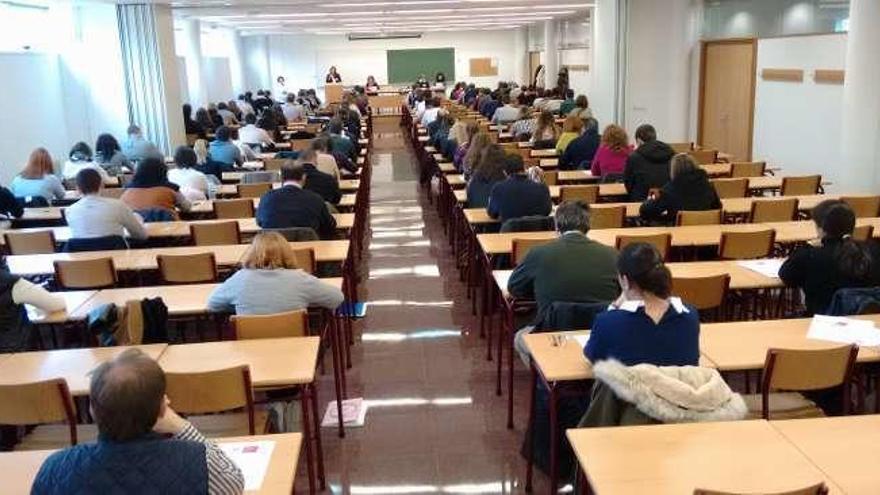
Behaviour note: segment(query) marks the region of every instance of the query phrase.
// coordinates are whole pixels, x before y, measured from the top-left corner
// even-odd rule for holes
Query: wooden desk
[[[876,494],[880,485],[880,472],[877,467],[880,456],[880,415],[855,416],[777,421],[771,421],[770,425],[795,446],[815,465],[846,493],[852,495],[863,495]]]
[[[533,364],[548,382],[556,382],[593,379],[591,365],[583,353],[583,348],[572,337],[576,335],[589,335],[589,331],[575,331],[570,332],[529,334],[524,339],[526,348],[530,352]],[[564,335],[567,339],[563,346],[553,347],[552,335]]]
[[[728,163],[716,163],[712,164],[704,164],[700,166],[708,175],[714,177],[730,175],[732,166]],[[560,181],[564,180],[568,182],[572,182],[585,179],[590,180],[597,180],[598,178],[589,173],[589,170],[576,170],[572,171],[560,171]],[[539,165],[542,167],[553,168],[558,166],[558,158],[548,158],[540,160]],[[569,174],[566,179],[562,179],[563,173]]]
[[[26,305],[29,319],[33,324],[48,324],[61,323],[83,319],[85,315],[74,317],[76,311],[98,292],[90,289],[78,291],[56,292],[54,294],[63,298],[65,302],[65,310],[49,313],[44,312],[31,305]]]
[[[59,378],[65,378],[72,395],[79,396],[87,395],[89,391],[89,373],[100,364],[117,356],[130,347],[101,347],[97,348],[69,349],[19,353],[13,354],[7,359],[0,361],[0,383],[11,384],[38,381]],[[168,344],[149,344],[151,345],[133,346],[139,348],[152,358],[157,360]]]
[[[222,438],[214,440],[219,444],[242,442],[271,441],[275,443],[266,473],[261,486],[258,490],[248,490],[243,493],[255,495],[291,493],[294,484],[296,471],[303,438],[301,433],[281,434]],[[4,478],[4,491],[11,494],[29,494],[37,474],[45,459],[57,451],[47,450],[33,451],[7,452],[0,453],[0,471]]]
[[[794,446],[764,420],[679,424],[605,428],[569,429],[567,436],[582,469],[594,493],[621,495],[650,493],[654,495],[679,495],[692,493],[695,487],[739,493],[770,493],[783,492],[825,481],[834,493],[843,493]]]

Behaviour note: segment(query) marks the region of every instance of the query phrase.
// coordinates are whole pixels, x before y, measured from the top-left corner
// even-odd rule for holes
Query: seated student
[[[580,137],[584,127],[583,121],[576,117],[570,116],[565,119],[563,125],[562,132],[556,144],[557,151],[560,155],[563,154],[571,142]]]
[[[531,137],[534,131],[536,123],[536,118],[534,118],[531,107],[525,105],[519,106],[519,112],[516,120],[510,125],[510,133],[512,134],[514,141],[528,141]]]
[[[277,229],[297,227],[305,227],[312,228],[322,239],[330,239],[335,235],[336,221],[329,211],[322,197],[314,192],[303,189],[305,178],[305,171],[302,165],[296,164],[291,165],[287,164],[281,167],[282,187],[265,193],[261,198],[256,214],[257,225],[265,229]]]
[[[376,80],[374,76],[369,75],[366,82],[365,87],[365,91],[368,93],[374,94],[378,93],[379,85]]]
[[[579,95],[574,101],[574,107],[568,111],[568,115],[572,115],[582,120],[593,119],[593,112],[590,108],[590,100],[587,99],[587,95]]]
[[[65,300],[61,296],[48,292],[41,286],[14,275],[9,272],[5,259],[0,258],[0,353],[22,352],[34,349],[35,340],[38,334],[33,329],[28,319],[26,310],[23,305],[30,304],[47,313],[65,310]]]
[[[433,97],[429,97],[425,99],[425,109],[420,118],[421,125],[426,127],[437,118],[438,113],[440,109],[440,104],[439,100]]]
[[[63,199],[65,195],[65,190],[59,178],[53,174],[53,162],[51,156],[45,148],[37,148],[30,154],[27,164],[20,174],[14,177],[10,187],[13,194],[25,203],[29,203],[35,200],[41,204],[49,205],[53,199]]]
[[[637,128],[635,135],[637,148],[627,159],[624,171],[624,183],[628,192],[630,201],[644,201],[648,196],[651,189],[659,188],[669,182],[670,161],[675,154],[671,147],[658,139],[654,127],[648,124],[643,124]]]
[[[132,166],[127,156],[122,152],[117,140],[112,135],[104,133],[98,136],[95,145],[95,162],[107,171],[110,176],[117,176],[131,171]]]
[[[222,173],[228,171],[234,171],[234,166],[214,161],[209,158],[208,144],[206,140],[199,139],[193,144],[193,151],[196,157],[196,164],[194,168],[207,176],[214,178],[218,185],[222,180]]]
[[[533,133],[530,139],[530,141],[535,149],[547,149],[555,147],[560,134],[559,130],[555,123],[555,118],[551,112],[545,110],[540,113],[537,119]]]
[[[559,170],[566,170],[589,169],[597,151],[600,145],[600,137],[598,133],[598,123],[594,118],[589,118],[583,121],[584,127],[583,133],[578,137],[571,141],[560,156],[558,162]]]
[[[536,104],[536,107],[540,108],[543,111],[547,111],[551,112],[555,114],[560,114],[560,110],[563,103],[562,95],[559,91],[554,89],[548,92],[546,98],[541,102],[540,106]]]
[[[244,143],[253,146],[274,146],[275,144],[274,140],[266,130],[257,127],[256,124],[257,119],[255,115],[249,114],[245,116],[245,125],[238,130],[239,136],[239,140]]]
[[[77,188],[82,197],[65,210],[65,218],[70,230],[71,241],[77,240],[74,245],[80,244],[95,248],[95,250],[125,248],[126,244],[124,240],[126,235],[139,240],[146,239],[148,235],[141,218],[119,199],[101,196],[103,185],[101,177],[94,169],[83,169],[76,177]]]
[[[180,192],[190,201],[197,201],[206,200],[209,195],[210,185],[206,174],[196,169],[197,163],[196,153],[190,148],[186,146],[179,146],[176,151],[174,157],[176,168],[172,169],[168,171],[168,180],[176,185],[180,188]]]
[[[476,145],[473,150],[478,158],[467,184],[467,204],[469,208],[484,208],[488,206],[490,194],[494,185],[505,178],[504,173],[506,154],[498,145],[490,143],[479,151],[475,151]]]
[[[505,158],[505,163],[507,179],[496,183],[493,187],[489,197],[487,209],[490,217],[500,219],[502,224],[510,219],[528,216],[545,216],[551,214],[552,204],[549,188],[544,184],[531,181],[526,173],[522,156],[508,154]]]
[[[643,220],[654,223],[674,224],[679,211],[700,211],[720,209],[722,205],[714,187],[710,182],[707,174],[689,155],[682,153],[674,156],[671,161],[671,180],[659,192],[656,196],[651,196],[640,206],[640,215]]]
[[[502,95],[501,100],[502,106],[497,108],[491,118],[492,124],[508,124],[516,121],[520,114],[520,109],[512,101],[509,95]]]
[[[676,297],[670,297],[672,282],[670,272],[656,248],[649,244],[635,243],[627,246],[620,253],[617,263],[618,278],[622,293],[606,312],[597,315],[591,330],[590,338],[584,350],[586,357],[593,363],[608,359],[615,359],[628,366],[645,363],[661,366],[697,366],[699,359],[699,313]]]
[[[62,177],[65,179],[75,179],[79,171],[86,168],[90,168],[99,172],[105,184],[112,182],[113,180],[107,172],[101,167],[93,162],[93,154],[91,148],[85,142],[77,142],[71,149],[68,160],[64,165],[62,171]]]
[[[239,124],[238,120],[233,112],[229,109],[227,104],[223,102],[217,103],[217,114],[221,117],[222,121],[222,125],[229,126],[233,126]]]
[[[209,148],[209,160],[230,166],[240,166],[243,162],[241,150],[235,144],[231,142],[231,132],[229,128],[224,125],[216,129],[215,136],[215,140],[210,143]]]
[[[632,153],[632,148],[629,144],[626,132],[622,127],[613,124],[606,127],[603,132],[599,147],[591,163],[591,171],[592,175],[605,178],[607,176],[611,175],[622,178],[628,156]]]
[[[17,200],[10,190],[5,187],[0,186],[0,215],[0,219],[7,218],[19,218],[23,215],[24,211],[23,205]]]
[[[300,153],[297,159],[297,163],[303,167],[305,174],[305,184],[303,187],[305,190],[314,192],[322,197],[326,202],[334,205],[338,204],[341,199],[342,195],[340,191],[338,180],[332,175],[322,172],[316,167],[317,157],[317,153],[312,149],[307,149]]]
[[[132,209],[141,213],[147,220],[154,219],[159,220],[166,219],[177,220],[179,217],[175,208],[185,211],[189,211],[190,203],[179,190],[178,186],[168,181],[167,174],[168,170],[163,161],[153,158],[147,158],[139,164],[132,180],[127,186],[120,199]]]
[[[155,145],[144,138],[142,131],[138,125],[130,125],[127,131],[127,138],[122,147],[122,151],[129,160],[137,162],[141,161],[147,158],[156,158],[164,161],[164,155]]]
[[[779,272],[780,279],[789,287],[795,287],[803,291],[807,316],[827,311],[834,294],[838,289],[863,287],[880,285],[880,248],[875,240],[864,243],[853,240],[852,235],[856,221],[855,214],[849,205],[839,200],[825,200],[817,205],[812,212],[812,218],[816,226],[818,239],[795,250],[784,263]]]
[[[453,163],[458,171],[464,171],[464,163],[474,137],[480,133],[479,127],[474,121],[466,124],[464,135],[460,136],[457,142],[457,147],[453,154]],[[488,133],[485,137],[489,138]],[[490,138],[488,142],[492,142]]]
[[[200,139],[205,139],[207,130],[202,124],[192,118],[193,110],[192,106],[188,103],[184,103],[182,108],[185,127],[185,134],[195,136]]]
[[[206,136],[200,139],[207,139],[207,133],[216,128],[212,119],[207,109],[201,106],[195,113],[195,121],[205,129]]]
[[[335,118],[327,124],[327,136],[330,141],[330,146],[334,150],[338,151],[346,155],[352,160],[356,160],[358,154],[357,147],[351,139],[343,135],[343,123],[341,119]]]
[[[490,119],[494,114],[497,109],[501,104],[500,99],[500,95],[494,94],[492,92],[488,92],[485,98],[480,104],[479,111],[485,118]]]
[[[338,166],[338,162],[330,150],[331,140],[324,135],[313,140],[308,148],[315,152],[316,156],[315,165],[317,169],[326,174],[334,177],[337,181],[341,179],[341,173]]]
[[[565,92],[565,97],[564,101],[560,104],[559,113],[562,116],[568,116],[576,106],[576,101],[574,98],[574,91],[568,88]]]
[[[244,478],[240,469],[221,449],[173,411],[166,395],[166,377],[158,363],[138,349],[129,349],[97,367],[90,375],[89,403],[99,434],[97,443],[77,445],[57,452],[48,457],[41,467],[32,486],[32,494],[97,493],[207,493],[222,495],[241,494],[244,489]]]
[[[304,120],[306,112],[304,106],[296,101],[296,95],[292,93],[289,93],[286,98],[286,103],[281,107],[285,117],[288,122],[300,122]]]

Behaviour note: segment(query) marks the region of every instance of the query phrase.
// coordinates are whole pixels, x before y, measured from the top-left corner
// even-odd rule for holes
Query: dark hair
[[[244,119],[246,124],[256,124],[257,119],[255,115],[252,113],[246,115]]]
[[[567,201],[562,203],[557,207],[554,218],[557,231],[561,233],[571,231],[578,231],[586,234],[590,228],[590,208],[588,204],[580,201]]]
[[[166,392],[166,382],[164,372],[155,361],[138,349],[128,349],[111,361],[103,363],[93,371],[90,383],[90,401],[100,435],[108,440],[118,442],[130,441],[148,433],[152,430],[159,416]]]
[[[142,130],[139,126],[135,124],[131,124],[127,129],[127,134],[130,135],[128,136],[141,134]]]
[[[304,167],[300,164],[288,161],[281,166],[281,178],[283,182],[290,181],[294,181],[298,182],[302,181],[305,175]]]
[[[228,105],[224,102],[219,102],[217,105],[217,109],[220,110],[226,110],[228,109]]]
[[[93,156],[92,151],[88,144],[84,142],[77,142],[71,149],[69,153],[69,159],[76,161],[91,161]]]
[[[128,186],[134,188],[145,188],[163,186],[168,186],[167,173],[167,167],[163,160],[153,157],[149,157],[142,160],[137,167],[134,176]]]
[[[229,141],[230,137],[230,129],[225,126],[219,126],[215,132],[215,136],[216,140],[223,142],[224,141]]]
[[[319,137],[312,140],[310,144],[310,148],[316,151],[324,152],[328,152],[330,148],[330,139],[326,137]]]
[[[191,120],[192,111],[192,107],[189,103],[185,103],[182,108],[185,121],[186,120]]]
[[[95,146],[95,154],[105,161],[109,161],[117,151],[121,150],[117,140],[110,134],[105,133],[98,136]]]
[[[644,124],[639,126],[636,130],[635,134],[635,138],[643,142],[650,142],[656,140],[657,136],[655,128],[649,124]]]
[[[91,168],[84,168],[77,173],[76,178],[76,185],[80,192],[85,195],[95,193],[99,191],[102,184],[102,179],[98,171]]]
[[[525,166],[523,158],[520,154],[516,154],[508,153],[505,158],[505,170],[508,175],[518,174],[525,171]]]
[[[665,266],[662,256],[653,244],[636,242],[628,245],[620,252],[617,263],[618,273],[636,285],[642,290],[661,298],[668,298],[671,293],[672,282],[671,271]]]
[[[491,144],[483,149],[475,167],[473,171],[473,176],[489,182],[493,182],[503,179],[506,159],[507,155],[501,147],[496,144]]]
[[[180,146],[175,150],[174,161],[177,166],[183,168],[191,168],[197,166],[197,157],[195,151],[191,148],[187,146]]]
[[[856,217],[854,212],[848,204],[839,200],[824,200],[813,209],[813,219],[816,224],[824,233],[823,244],[829,244],[836,245],[833,252],[835,264],[845,277],[860,280],[868,277],[872,269],[873,259],[863,243],[857,242],[851,237],[856,225]]]
[[[333,134],[340,134],[343,129],[343,125],[342,120],[338,118],[335,118],[330,120],[328,124],[328,131]]]

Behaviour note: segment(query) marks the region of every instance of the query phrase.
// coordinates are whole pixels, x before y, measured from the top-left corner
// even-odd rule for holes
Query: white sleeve
[[[120,202],[119,215],[119,220],[130,236],[136,239],[147,239],[148,234],[144,225],[142,218],[134,212],[126,205]]]
[[[48,312],[52,312],[64,310],[66,306],[64,298],[58,295],[47,291],[42,287],[32,283],[24,279],[20,279],[13,285],[12,292],[13,301],[17,304],[29,304]]]

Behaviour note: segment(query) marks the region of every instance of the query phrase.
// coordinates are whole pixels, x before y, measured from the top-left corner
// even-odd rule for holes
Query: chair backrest
[[[254,205],[252,199],[246,198],[244,199],[218,200],[214,200],[212,204],[214,217],[218,219],[229,219],[250,218],[254,218]]]
[[[190,223],[190,236],[195,246],[221,245],[240,244],[240,236],[239,225],[237,221],[228,221],[226,222],[196,223]]]
[[[83,289],[100,289],[114,287],[117,282],[117,276],[112,257],[103,258],[68,260],[57,260],[53,261],[56,284],[61,288],[70,290]]]
[[[857,241],[865,242],[869,240],[873,237],[873,226],[868,224],[869,225],[864,225],[856,226],[853,231],[852,238]]]
[[[9,231],[4,234],[4,241],[9,253],[9,254],[14,255],[43,254],[50,254],[55,252],[55,238],[52,230],[30,231],[29,232],[17,231]]]
[[[308,315],[305,309],[266,315],[234,315],[230,317],[235,331],[236,339],[241,340],[307,336],[308,332]]]
[[[742,198],[747,195],[749,183],[747,178],[738,178],[734,179],[715,179],[711,181],[719,198],[723,199],[728,198]]]
[[[535,215],[509,219],[504,222],[500,229],[500,233],[519,232],[553,231],[555,227],[555,221],[553,217],[549,216],[539,216]]]
[[[161,254],[157,255],[158,268],[162,281],[167,284],[208,283],[217,281],[217,268],[214,253],[208,252],[189,255],[167,255]]]
[[[518,264],[523,261],[530,250],[535,247],[550,243],[554,239],[549,238],[545,239],[512,239],[512,262],[515,267]]]
[[[615,206],[613,207],[595,207],[590,209],[590,229],[596,229],[620,228],[624,227],[626,216],[626,206]]]
[[[230,368],[199,372],[178,373],[174,372],[166,372],[166,394],[175,411],[182,414],[200,414],[221,412],[242,408],[247,411],[250,435],[255,435],[255,419],[249,366],[240,365]]]
[[[685,153],[690,152],[693,148],[693,142],[681,142],[679,143],[667,143],[670,147],[676,153]]]
[[[297,268],[301,269],[310,274],[314,274],[317,269],[317,262],[314,248],[310,247],[306,248],[292,249],[293,252]]]
[[[781,196],[804,195],[813,195],[819,192],[821,184],[821,175],[811,175],[809,176],[802,176],[784,177],[782,181]]]
[[[799,201],[797,198],[780,198],[778,199],[754,200],[751,205],[750,222],[755,223],[778,222],[792,221],[796,216],[798,211]]]
[[[241,183],[237,185],[237,191],[239,198],[258,198],[272,189],[272,183],[268,182],[258,182],[256,183]]]
[[[295,151],[299,151],[307,149],[311,143],[312,139],[292,139],[290,141],[291,145],[291,149]]]
[[[733,162],[731,165],[731,178],[743,178],[760,177],[764,175],[766,170],[766,162],[760,161],[758,162]]]
[[[685,302],[693,306],[699,310],[708,310],[722,307],[730,282],[730,274],[720,274],[711,276],[699,277],[689,277],[685,278],[673,277],[672,284],[672,294],[679,297]]]
[[[598,202],[599,192],[599,185],[569,185],[560,187],[560,201],[580,201],[586,204],[592,204]]]
[[[722,223],[722,210],[691,211],[678,211],[676,219],[676,226],[682,226],[707,225],[718,225]]]
[[[658,251],[664,260],[668,260],[671,252],[672,236],[670,233],[658,233],[660,234],[642,235],[618,235],[616,239],[615,246],[618,251],[633,243],[645,243],[653,245]]]
[[[756,259],[769,257],[772,253],[775,240],[775,230],[771,229],[764,229],[759,231],[749,232],[723,232],[721,238],[719,249],[719,257],[722,259]]]
[[[823,481],[818,484],[814,485],[789,491],[772,493],[768,492],[760,492],[764,495],[827,495],[829,491],[827,486]],[[739,493],[696,488],[692,495],[754,495],[754,493]]]
[[[558,185],[558,176],[559,172],[556,170],[547,170],[549,171],[544,171],[543,176],[544,183],[549,186],[552,185]]]
[[[848,384],[853,371],[858,353],[858,346],[851,344],[825,349],[782,349],[774,348],[768,349],[764,367],[762,386],[762,417],[769,420],[769,395],[773,390],[800,391],[821,390]],[[848,400],[844,399],[844,415],[848,409]],[[844,390],[844,398],[848,397],[848,385]]]
[[[701,149],[699,150],[692,150],[687,152],[694,160],[699,165],[716,163],[717,159],[718,151],[710,149]]]
[[[843,196],[839,199],[848,204],[853,210],[857,218],[864,218],[877,217],[880,212],[880,196]]]
[[[0,424],[11,425],[33,425],[51,423],[65,422],[69,425],[71,446],[77,444],[77,436],[75,407],[66,381],[60,377],[43,381],[4,385],[0,385]]]

